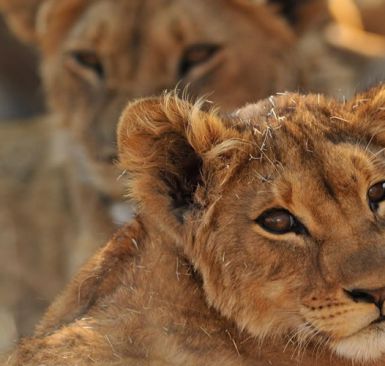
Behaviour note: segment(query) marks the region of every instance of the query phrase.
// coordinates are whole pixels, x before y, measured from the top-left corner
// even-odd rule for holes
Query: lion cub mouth
[[[338,355],[345,358],[361,362],[372,362],[384,357],[385,353],[385,316],[382,315],[372,322],[366,327],[354,334],[348,337],[340,339],[332,343],[331,344],[331,349]]]
[[[363,362],[370,362],[385,356],[385,337],[384,290],[382,288],[378,290],[361,290],[357,289],[347,290],[339,290],[333,294],[318,294],[310,296],[303,302],[302,314],[308,329],[311,329],[306,332],[300,332],[298,335],[310,338],[312,343],[329,345],[330,349],[339,356],[343,358]],[[300,344],[304,342],[304,339],[299,339]]]
[[[385,320],[385,315],[380,315],[379,317],[370,323],[370,325],[374,324],[378,324],[384,322]]]

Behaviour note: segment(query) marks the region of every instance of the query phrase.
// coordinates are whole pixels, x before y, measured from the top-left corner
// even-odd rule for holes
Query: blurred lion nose
[[[372,303],[374,304],[381,309],[383,304],[385,300],[385,287],[380,288],[367,290],[369,289],[359,289],[345,290],[345,292],[353,301],[358,302]]]

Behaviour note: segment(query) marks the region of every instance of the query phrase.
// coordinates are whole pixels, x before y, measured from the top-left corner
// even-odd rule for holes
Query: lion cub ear
[[[151,217],[154,223],[160,225],[167,231],[179,236],[187,215],[193,210],[202,208],[205,203],[203,197],[207,196],[209,189],[207,182],[209,178],[211,187],[213,183],[214,170],[220,170],[222,159],[218,157],[229,153],[238,143],[234,140],[240,133],[229,126],[214,112],[201,111],[202,103],[192,104],[180,99],[173,94],[169,94],[160,98],[144,99],[129,104],[121,117],[118,127],[118,145],[120,166],[128,173],[129,195],[138,205],[139,212],[144,212],[147,217]]]

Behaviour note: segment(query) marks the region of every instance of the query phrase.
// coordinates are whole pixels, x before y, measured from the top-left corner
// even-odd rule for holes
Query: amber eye
[[[289,212],[287,210],[278,208],[276,209],[272,209],[265,211],[262,215],[257,218],[256,222],[265,230],[275,234],[283,234],[293,232],[298,234],[302,234],[307,232],[306,228]]]
[[[97,54],[91,51],[74,51],[70,53],[70,55],[75,62],[81,66],[90,70],[94,72],[99,78],[103,78],[104,76],[104,69],[100,59]]]
[[[221,46],[217,44],[212,44],[206,43],[208,44],[196,44],[192,45],[185,49],[182,55],[179,65],[178,72],[180,77],[186,76],[189,71],[196,66],[208,61],[221,49]]]
[[[378,205],[381,201],[385,200],[385,182],[380,182],[370,187],[367,193],[368,198],[370,207],[373,211],[378,209]]]

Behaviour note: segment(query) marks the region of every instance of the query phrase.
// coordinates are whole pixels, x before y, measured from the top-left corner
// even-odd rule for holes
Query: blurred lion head
[[[293,21],[296,9],[287,5],[280,7],[277,1],[217,0],[212,1],[164,0],[1,0],[0,4],[8,22],[21,38],[35,44],[41,53],[41,71],[49,105],[77,146],[68,151],[74,155],[74,160],[81,165],[80,171],[90,183],[105,194],[119,197],[121,192],[116,183],[116,171],[112,163],[116,155],[115,137],[116,121],[125,103],[130,99],[158,94],[165,89],[174,89],[177,84],[182,91],[188,85],[188,93],[193,96],[205,95],[219,106],[228,110],[269,95],[278,90],[286,90],[298,87],[298,65],[293,56],[296,35],[293,25],[283,16],[282,11]]]

